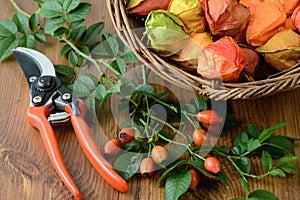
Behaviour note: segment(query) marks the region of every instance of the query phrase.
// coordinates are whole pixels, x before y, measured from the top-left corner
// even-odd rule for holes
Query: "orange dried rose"
[[[239,31],[241,27],[248,19],[250,12],[247,8],[240,4],[235,0],[226,0],[222,1],[218,0],[202,0],[201,3],[203,9],[205,13],[205,16],[209,26],[210,30],[214,35],[229,36],[236,36]]]
[[[156,10],[163,9],[161,10],[166,10],[168,7],[170,0],[134,0],[130,0],[126,6],[126,12],[129,14],[144,15],[148,15],[151,11]]]
[[[252,14],[258,5],[262,2],[264,1],[262,0],[240,0],[239,3],[245,6],[249,9],[251,14]]]
[[[269,2],[261,2],[256,8],[250,18],[246,34],[247,42],[253,46],[260,46],[264,44],[269,39],[280,30],[279,28],[285,23],[286,19],[286,14],[282,7],[277,3]]]
[[[197,72],[204,77],[214,79],[221,78],[225,82],[237,82],[239,78],[241,72],[244,68],[246,64],[245,55],[242,50],[231,37],[226,36],[213,43],[206,46],[203,50],[201,54],[198,58],[198,63]]]
[[[264,0],[264,2],[271,2],[275,3],[274,2],[279,4],[284,10],[286,13],[287,14],[291,14],[295,8],[296,8],[299,3],[299,0]]]
[[[298,6],[294,11],[291,17],[292,20],[295,27],[300,31],[300,6]]]

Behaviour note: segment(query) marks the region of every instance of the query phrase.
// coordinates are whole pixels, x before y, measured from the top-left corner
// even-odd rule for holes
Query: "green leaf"
[[[169,173],[177,167],[181,165],[188,164],[189,164],[189,162],[185,160],[180,160],[178,161],[177,161],[171,165],[165,170],[164,171],[161,175],[157,182],[157,185],[160,185],[161,183]]]
[[[33,35],[29,35],[27,36],[25,35],[21,37],[20,40],[20,46],[23,47],[34,49],[36,45],[35,41],[35,37]]]
[[[247,180],[243,178],[240,178],[240,180],[242,184],[248,193],[249,193],[250,188],[249,184]]]
[[[239,122],[235,116],[233,114],[227,113],[225,119],[223,130],[225,131],[232,130],[232,129],[237,127],[239,123]]]
[[[282,170],[289,174],[296,174],[297,170],[296,165],[294,163],[290,162],[291,163],[288,163],[282,166],[281,167]]]
[[[19,42],[17,37],[18,33],[18,29],[16,25],[11,21],[7,20],[0,20],[0,60],[2,60],[6,58],[12,54],[13,50],[13,49],[17,47]]]
[[[285,173],[280,169],[274,169],[270,171],[269,174],[273,176],[275,176],[286,177]]]
[[[258,140],[261,142],[262,142],[270,138],[270,137],[275,131],[284,126],[288,123],[286,122],[282,122],[280,123],[279,123],[268,128],[264,130],[263,131],[259,136]]]
[[[280,136],[276,136],[272,137],[269,141],[271,145],[272,143],[272,146],[277,147],[282,150],[293,155],[295,155],[294,145],[291,141],[284,137]]]
[[[214,178],[219,180],[223,182],[225,184],[227,184],[227,180],[226,176],[223,171],[220,172],[216,174],[213,174],[207,171],[204,166],[204,161],[199,159],[195,159],[197,160],[193,160],[191,163],[193,166],[194,167],[200,171],[200,172],[204,174],[208,177]]]
[[[136,139],[134,139],[134,140],[128,143],[122,143],[122,149],[126,151],[135,151],[135,152],[139,151],[142,147],[143,146],[144,146],[142,142],[141,142]]]
[[[14,14],[12,18],[12,21],[17,25],[18,29],[19,32],[24,34],[25,35],[26,35],[29,28],[29,25],[27,17],[23,14],[18,12],[19,13]]]
[[[124,60],[121,58],[119,57],[115,59],[111,64],[111,66],[121,74],[124,75],[126,74],[126,64]]]
[[[35,34],[34,36],[36,40],[42,43],[47,43],[47,39],[45,35],[43,34],[37,33],[39,34]]]
[[[235,162],[239,169],[245,173],[249,174],[251,170],[251,163],[249,158],[247,157],[241,157],[241,158],[236,160],[236,162]]]
[[[71,50],[72,50],[72,47],[67,44],[61,48],[60,53],[61,56],[65,55],[65,54]]]
[[[237,135],[236,140],[235,138],[233,146],[232,151],[235,155],[240,155],[246,151],[246,148],[244,147],[248,147],[246,145],[248,141],[248,136],[246,132],[241,132],[241,133]]]
[[[86,30],[82,36],[81,41],[81,45],[85,45],[92,41],[92,40],[96,38],[96,36],[100,34],[104,27],[104,23],[103,22],[99,22],[97,23],[92,25]]]
[[[198,110],[199,111],[203,110],[207,110],[208,108],[207,100],[206,102],[204,99],[200,98],[192,98],[190,104],[191,104],[195,105]]]
[[[95,91],[95,97],[98,99],[103,99],[106,95],[108,91],[107,90],[105,86],[101,84],[100,83]]]
[[[136,86],[134,82],[132,80],[122,77],[115,86],[114,89],[115,92],[120,92],[118,93],[122,96],[127,96],[132,95],[135,90]]]
[[[248,124],[244,129],[244,133],[245,131],[248,135],[249,136],[253,138],[258,139],[260,134],[260,130],[254,125],[252,124]]]
[[[247,151],[251,152],[259,148],[260,146],[261,148],[261,145],[259,141],[257,140],[259,139],[255,139],[253,138],[249,140],[248,139],[247,146]]]
[[[93,46],[93,53],[96,55],[110,57],[116,57],[119,53],[119,44],[115,37],[113,36],[109,33],[103,33],[102,38],[102,42],[98,43],[94,48]]]
[[[126,180],[130,179],[134,174],[138,172],[140,164],[143,158],[143,155],[141,154],[129,152],[123,154],[118,157],[114,164],[114,168],[118,173],[121,176]]]
[[[79,27],[74,29],[73,29],[70,35],[70,38],[75,42],[79,39],[86,30],[86,27],[82,26]]]
[[[178,159],[181,156],[187,151],[187,148],[181,147],[179,148],[175,148],[168,151],[168,161],[171,162],[169,161],[173,162],[173,161]],[[172,139],[172,138],[169,133],[162,134],[163,132],[164,131],[160,131],[160,134],[166,137],[167,138]]]
[[[68,33],[68,29],[64,27],[61,27],[56,30],[54,32],[53,36],[56,37],[62,36],[63,34],[67,34]]]
[[[276,167],[286,166],[285,165],[292,162],[293,161],[297,160],[299,159],[295,156],[287,156],[280,158],[275,164]]]
[[[44,29],[45,33],[49,34],[53,34],[54,32],[55,31],[63,25],[66,21],[63,17],[54,17],[56,18],[51,18],[46,24]]]
[[[71,29],[75,29],[80,27],[81,25],[82,27],[83,22],[84,24],[85,19],[80,19],[82,20],[75,21],[71,23],[70,24],[69,28]]]
[[[165,199],[168,200],[176,200],[183,194],[187,191],[190,185],[192,178],[191,173],[188,171],[177,171],[177,172],[172,174],[167,178],[165,188]]]
[[[155,88],[154,89],[151,85],[147,84],[142,84],[144,85],[140,85],[135,89],[135,93],[143,95],[154,96],[157,94]]]
[[[64,13],[61,4],[56,1],[48,1],[44,3],[43,3],[41,7],[40,14],[41,16],[51,18],[60,16]]]
[[[36,31],[38,27],[39,21],[38,15],[35,13],[31,15],[29,19],[29,26],[32,32],[35,32]]]
[[[79,58],[77,54],[73,51],[71,51],[68,56],[68,62],[74,66],[77,66],[79,61]]]
[[[71,11],[67,17],[68,17],[69,22],[74,22],[84,19],[90,11],[91,9],[91,4],[87,3],[80,3],[75,9]]]
[[[272,162],[272,158],[270,154],[266,151],[263,151],[262,153],[261,162],[264,168],[268,171],[269,171],[271,170],[273,166]]]
[[[275,195],[268,191],[264,190],[256,190],[252,192],[249,195],[249,197],[255,198],[257,200],[276,200],[278,199]]]
[[[76,74],[73,68],[70,67],[66,65],[54,65],[55,69],[56,72],[61,74],[63,75],[70,76],[74,76]]]
[[[186,112],[190,113],[194,113],[198,112],[198,109],[192,104],[185,104],[183,108],[185,108],[183,109],[187,111]]]
[[[244,200],[244,198],[232,198],[234,199],[230,199],[233,200]]]
[[[87,73],[82,73],[78,74],[78,75],[76,79],[76,81],[80,82],[82,84],[86,85],[86,87],[90,90],[95,90],[97,88],[98,84],[98,80],[93,74]]]
[[[130,52],[126,52],[124,56],[125,56],[125,59],[129,62],[138,62],[139,60],[136,55],[133,51],[128,51]]]
[[[80,0],[64,0],[63,3],[63,9],[65,12],[69,12],[73,10],[79,6],[80,2]]]

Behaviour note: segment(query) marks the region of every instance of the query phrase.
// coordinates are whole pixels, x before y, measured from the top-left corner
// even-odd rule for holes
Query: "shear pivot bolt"
[[[33,103],[38,103],[42,102],[42,97],[41,96],[37,96],[33,98]]]
[[[65,93],[64,95],[63,93],[62,99],[66,101],[71,99],[71,94],[69,93]]]
[[[30,83],[32,83],[38,78],[35,76],[33,76],[29,78]]]

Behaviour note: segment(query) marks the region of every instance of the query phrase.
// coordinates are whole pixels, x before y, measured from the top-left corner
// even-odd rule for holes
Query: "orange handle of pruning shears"
[[[76,115],[72,112],[72,108],[67,105],[66,110],[67,113],[71,114],[71,122],[82,149],[93,166],[104,179],[112,186],[116,189],[122,192],[126,192],[128,189],[128,185],[126,181],[119,175],[116,172],[111,165],[102,155],[96,143],[94,141],[90,129],[85,120],[86,109],[86,105],[82,100],[78,99],[78,105],[80,109],[80,115]]]
[[[33,126],[37,128],[40,132],[43,142],[49,157],[56,171],[63,181],[69,190],[77,200],[83,199],[82,198],[82,196],[79,190],[73,181],[66,167],[62,158],[56,138],[52,128],[48,121],[47,117],[45,116],[49,116],[50,112],[49,108],[46,106],[40,106],[38,107],[29,107],[27,118],[29,123]]]

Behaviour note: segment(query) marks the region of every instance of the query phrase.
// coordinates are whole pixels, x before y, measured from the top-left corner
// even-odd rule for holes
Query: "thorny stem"
[[[27,13],[20,8],[14,0],[10,0],[10,1],[14,7],[17,11],[23,14],[27,17],[29,18],[30,16],[31,15]]]

